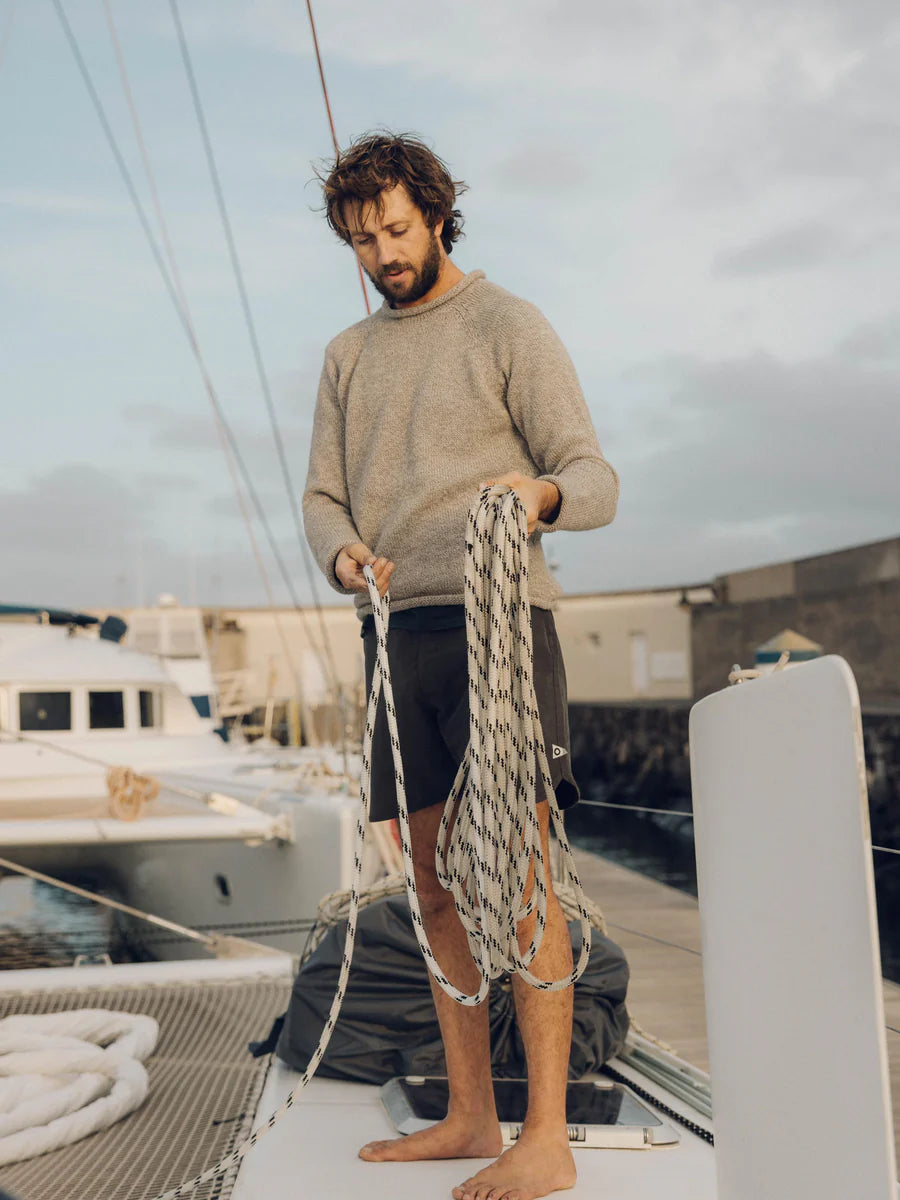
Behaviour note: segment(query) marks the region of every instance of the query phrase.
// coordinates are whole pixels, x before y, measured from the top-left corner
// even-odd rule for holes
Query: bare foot
[[[553,1192],[573,1187],[576,1180],[576,1169],[568,1140],[563,1141],[558,1134],[544,1136],[539,1133],[523,1132],[519,1140],[492,1164],[453,1189],[454,1200],[536,1200]]]
[[[459,1158],[492,1158],[502,1151],[502,1139],[496,1115],[486,1116],[450,1115],[444,1120],[428,1128],[400,1138],[371,1142],[359,1150],[359,1158],[372,1162]]]

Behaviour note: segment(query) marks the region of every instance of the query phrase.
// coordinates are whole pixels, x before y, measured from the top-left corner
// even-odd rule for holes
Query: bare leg
[[[445,994],[429,975],[446,1057],[450,1099],[447,1119],[429,1128],[405,1137],[369,1143],[360,1150],[360,1157],[369,1161],[405,1161],[421,1159],[494,1157],[503,1148],[491,1082],[488,1002],[475,1007],[461,1005]],[[410,826],[417,891],[427,936],[441,968],[455,986],[472,994],[480,979],[452,898],[438,882],[434,862],[436,840],[443,806],[439,804],[410,815]]]
[[[518,1023],[525,1047],[528,1072],[528,1111],[519,1140],[493,1164],[452,1190],[455,1200],[532,1200],[575,1185],[576,1172],[567,1132],[565,1100],[571,1039],[573,990],[540,991],[516,975],[512,982]],[[572,970],[571,944],[565,917],[551,888],[547,901],[547,923],[542,942],[530,970],[541,979],[558,979]],[[549,806],[543,802],[538,808],[545,862],[549,866]],[[518,936],[523,950],[532,937],[535,919],[533,915],[519,925]]]

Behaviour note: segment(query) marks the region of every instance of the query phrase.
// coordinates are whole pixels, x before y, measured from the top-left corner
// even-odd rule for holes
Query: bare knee
[[[547,891],[545,918],[545,927],[542,945],[547,940],[569,943],[567,922],[558,899],[552,889]],[[520,953],[524,953],[532,942],[537,925],[537,910],[517,924],[517,937]]]
[[[426,923],[430,918],[440,917],[449,909],[455,908],[452,895],[444,889],[438,878],[433,857],[426,862],[414,861],[416,894],[421,914]]]

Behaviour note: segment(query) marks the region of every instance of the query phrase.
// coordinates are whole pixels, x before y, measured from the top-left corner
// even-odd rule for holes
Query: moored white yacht
[[[6,612],[0,623],[0,844],[9,860],[52,876],[89,875],[94,885],[127,904],[193,927],[252,937],[265,931],[270,944],[297,953],[323,893],[349,885],[358,798],[357,784],[344,774],[341,757],[335,750],[301,747],[286,749],[227,742],[216,728],[216,707],[207,663],[207,682],[192,677],[190,694],[181,689],[166,658],[140,652],[120,643],[125,623],[112,618],[103,623],[74,613]],[[178,957],[191,952],[185,942],[171,939],[158,943],[158,956]],[[365,865],[369,879],[381,870],[375,850]]]

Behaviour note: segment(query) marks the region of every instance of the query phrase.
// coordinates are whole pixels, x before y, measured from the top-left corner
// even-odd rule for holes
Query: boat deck
[[[680,1057],[705,1071],[709,1070],[703,985],[699,907],[695,898],[593,854],[575,850],[576,861],[585,892],[599,905],[607,921],[610,935],[624,950],[631,969],[627,1006],[634,1020],[652,1035],[670,1044]],[[900,1158],[900,986],[884,981],[884,997],[895,1141]]]
[[[369,1200],[449,1200],[452,1188],[486,1165],[491,1160],[458,1160],[418,1163],[367,1163],[358,1158],[356,1150],[367,1141],[397,1136],[379,1100],[380,1089],[376,1086],[317,1078],[298,1097],[293,1107],[244,1158],[231,1200],[295,1200],[299,1196],[365,1197]],[[565,1196],[571,1200],[594,1200],[602,1196],[633,1200],[716,1200],[714,1156],[709,1145],[679,1125],[680,1143],[675,1147],[659,1146],[646,1150],[601,1150],[580,1148],[575,1151],[579,1181]],[[260,1116],[281,1106],[300,1076],[275,1059],[259,1105]]]

